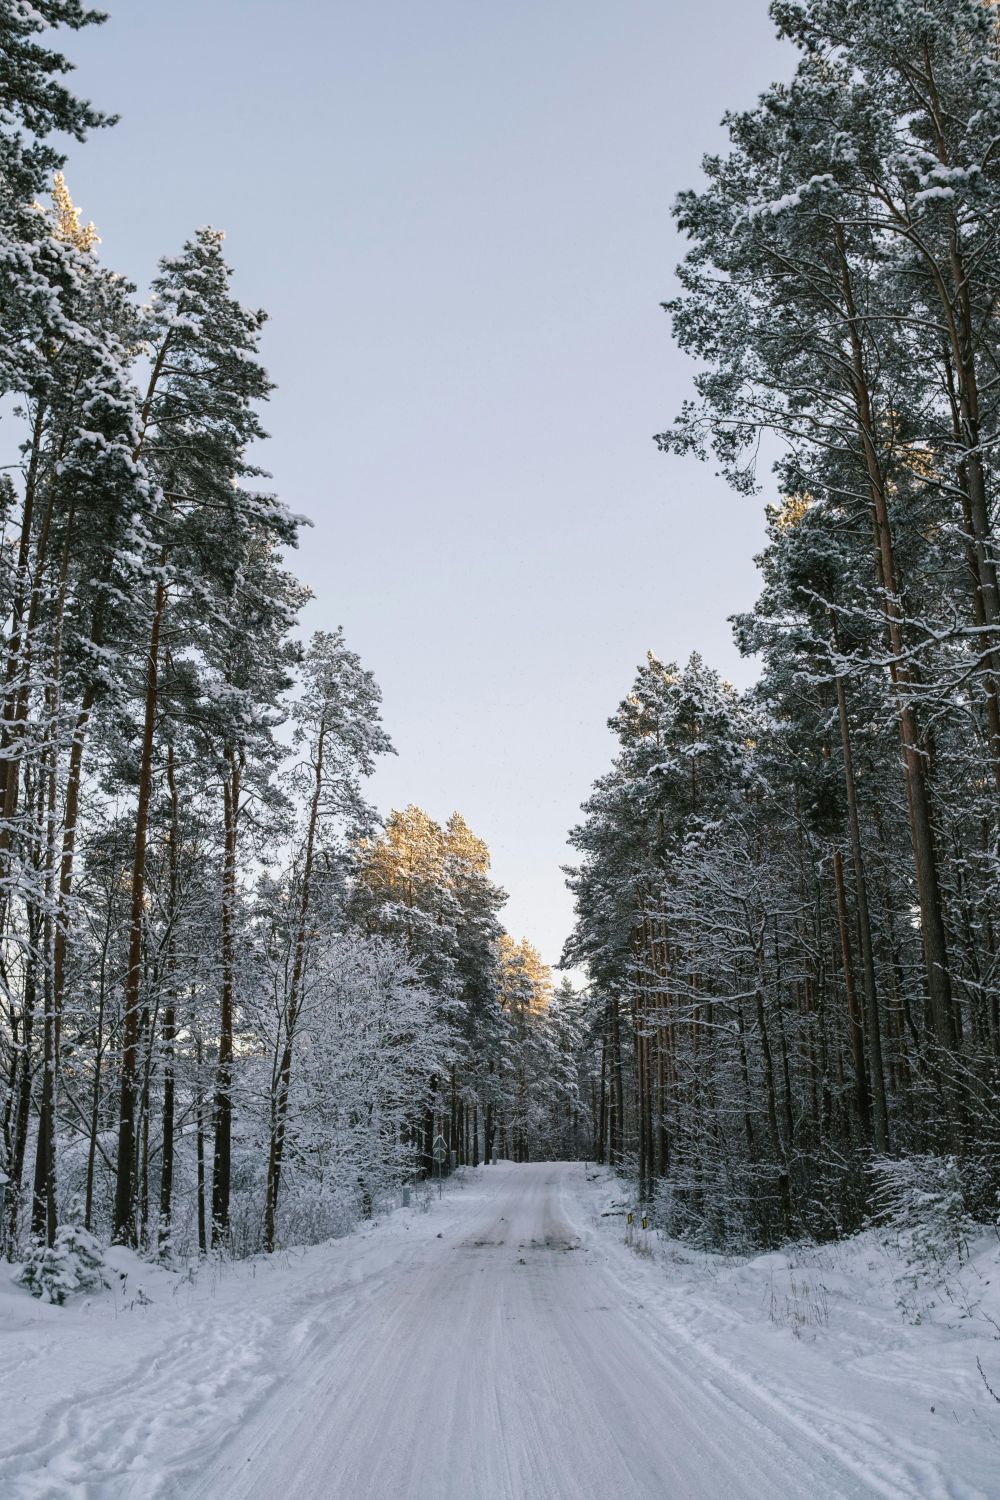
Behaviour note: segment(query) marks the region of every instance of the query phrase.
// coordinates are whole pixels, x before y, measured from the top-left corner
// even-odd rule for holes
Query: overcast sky
[[[158,0],[111,0],[108,25],[70,41],[79,91],[123,118],[70,156],[69,188],[102,234],[104,258],[145,286],[157,261],[203,222],[225,228],[240,297],[271,312],[264,357],[278,388],[266,417],[273,484],[293,510],[313,518],[294,566],[314,590],[307,627],[342,626],[383,687],[385,720],[400,754],[377,775],[372,794],[383,811],[415,801],[442,821],[456,807],[492,847],[495,874],[511,895],[504,921],[555,963],[573,916],[559,867],[571,858],[565,834],[613,750],[606,724],[647,649],[680,660],[696,649],[740,685],[753,675],[732,647],[727,616],[753,602],[762,501],[735,498],[709,468],[657,454],[651,435],[666,426],[689,388],[692,367],[672,346],[663,301],[680,251],[668,213],[676,190],[698,182],[700,155],[722,145],[719,120],[789,68],[758,0]]]

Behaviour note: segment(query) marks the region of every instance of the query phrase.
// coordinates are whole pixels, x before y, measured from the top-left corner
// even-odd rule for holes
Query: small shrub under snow
[[[955,1276],[969,1256],[969,1242],[981,1228],[969,1208],[970,1193],[977,1188],[972,1167],[951,1156],[917,1154],[901,1159],[877,1158],[869,1165],[874,1226],[900,1267],[895,1276],[897,1303],[904,1315],[913,1322],[923,1322],[941,1299],[953,1301]]]
[[[901,1246],[913,1261],[933,1270],[942,1268],[954,1257],[961,1261],[967,1253],[967,1244],[976,1227],[966,1209],[964,1185],[960,1166],[956,1157],[917,1154],[901,1159],[875,1158],[870,1167],[873,1186],[872,1201],[877,1222],[898,1235]]]
[[[24,1263],[14,1274],[13,1280],[27,1289],[33,1297],[61,1306],[72,1293],[96,1290],[107,1284],[103,1275],[103,1254],[97,1241],[82,1227],[70,1224],[58,1227],[53,1247],[40,1243],[33,1245]]]

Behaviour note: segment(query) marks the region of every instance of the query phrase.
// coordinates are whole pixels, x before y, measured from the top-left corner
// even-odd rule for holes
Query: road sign
[[[436,1163],[442,1164],[447,1160],[448,1154],[448,1150],[447,1143],[443,1135],[439,1134],[435,1138],[433,1143],[432,1152],[433,1158]]]

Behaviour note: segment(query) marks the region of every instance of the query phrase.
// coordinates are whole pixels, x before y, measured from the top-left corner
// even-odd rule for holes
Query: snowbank
[[[967,1260],[949,1264],[940,1278],[913,1265],[904,1244],[870,1231],[828,1246],[804,1245],[742,1259],[702,1253],[641,1227],[638,1209],[627,1227],[628,1188],[599,1168],[588,1169],[587,1197],[591,1231],[614,1257],[618,1274],[645,1302],[670,1336],[682,1339],[714,1366],[802,1425],[871,1483],[873,1459],[883,1471],[898,1472],[896,1495],[959,1500],[996,1500],[1000,1493],[1000,1407],[983,1378],[1000,1397],[1000,1242],[995,1231],[984,1232],[970,1243]],[[915,1489],[914,1472],[924,1476]]]

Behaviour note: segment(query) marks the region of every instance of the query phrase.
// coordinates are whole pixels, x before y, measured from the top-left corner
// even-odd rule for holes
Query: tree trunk
[[[199,1072],[195,1104],[196,1128],[197,1217],[199,1253],[205,1254],[207,1250],[206,1207],[206,1163],[204,1117],[204,1105],[201,1076],[201,1068],[203,1057],[201,1039],[196,1037],[196,1064]]]
[[[162,1028],[162,1071],[163,1081],[161,1167],[157,1240],[161,1254],[169,1249],[172,1208],[172,1197],[175,1143],[175,1043],[177,1034],[173,968],[174,938],[171,930],[166,961],[167,971],[167,989]],[[178,892],[179,799],[176,785],[173,742],[169,740],[167,750],[167,780],[170,797],[171,819],[168,847],[170,894],[170,923],[176,919]]]
[[[850,1041],[855,1084],[855,1101],[858,1118],[865,1136],[869,1136],[871,1128],[871,1116],[863,1031],[857,1004],[848,921],[842,857],[840,850],[835,848],[833,852],[833,863],[838,922],[848,1015]]]
[[[26,472],[18,555],[11,606],[12,625],[8,642],[4,680],[4,700],[0,746],[6,753],[16,737],[16,721],[19,692],[18,678],[27,672],[27,661],[23,660],[25,649],[24,617],[28,602],[29,563],[46,408],[45,403],[40,401],[36,409],[28,464]],[[9,801],[16,804],[16,793],[10,784],[12,778],[20,776],[20,758],[5,755],[0,758],[0,811],[6,820]],[[0,831],[0,849],[8,848],[9,830],[4,826]]]
[[[839,673],[835,679],[848,815],[848,826],[855,885],[855,898],[859,931],[865,1004],[865,1025],[867,1034],[871,1097],[873,1107],[875,1146],[881,1153],[889,1150],[888,1113],[884,1080],[881,1021],[875,970],[867,880],[862,845],[853,752],[844,679]],[[835,647],[840,650],[839,630],[835,614],[830,611]]]
[[[129,940],[124,1002],[117,1167],[112,1236],[117,1243],[135,1244],[136,1234],[133,1215],[135,1180],[136,1067],[141,1007],[143,924],[145,897],[145,860],[153,776],[152,768],[158,697],[159,650],[167,597],[165,584],[160,579],[155,588],[147,669],[146,695],[137,802],[131,894]]]
[[[324,782],[327,725],[324,717],[319,730],[313,762],[314,779],[307,826],[297,923],[295,931],[292,969],[285,1012],[285,1038],[276,1078],[272,1081],[270,1142],[265,1210],[264,1243],[268,1253],[274,1249],[276,1214],[283,1158],[295,1032],[301,1003],[307,951],[307,936],[314,854]]]
[[[613,997],[610,1002],[611,1009],[612,1071],[612,1095],[611,1122],[609,1132],[609,1162],[613,1167],[621,1164],[624,1116],[623,1071],[622,1064],[619,1003],[617,997]]]
[[[871,502],[878,581],[883,593],[885,618],[892,654],[891,679],[895,691],[904,764],[911,837],[914,857],[930,1007],[935,1036],[942,1052],[950,1055],[955,1045],[950,966],[925,765],[925,755],[911,694],[912,674],[906,660],[899,584],[886,490],[875,445],[875,427],[865,372],[862,342],[842,230],[838,225],[836,235],[852,358],[853,394]],[[954,1093],[954,1080],[950,1080],[949,1092]]]
[[[764,1069],[766,1111],[772,1156],[778,1171],[778,1183],[781,1206],[783,1238],[790,1237],[792,1230],[792,1211],[788,1160],[778,1123],[778,1105],[774,1065],[765,1006],[765,967],[763,947],[764,935],[763,930],[754,944],[757,966],[757,983],[755,987],[755,1009]]]
[[[215,1129],[213,1165],[211,1242],[214,1249],[228,1240],[230,1219],[232,1132],[232,1087],[234,1044],[235,928],[238,817],[241,788],[242,756],[229,748],[226,753],[227,770],[223,788],[224,814],[224,853],[222,879],[221,924],[222,961],[220,1027],[214,1108]]]

